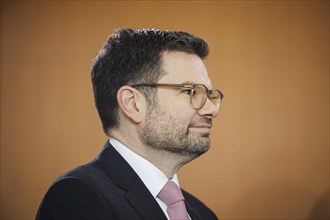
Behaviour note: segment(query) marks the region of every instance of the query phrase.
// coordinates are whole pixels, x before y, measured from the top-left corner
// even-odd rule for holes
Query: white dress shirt
[[[167,183],[168,179],[165,174],[149,161],[137,154],[121,143],[117,139],[110,138],[109,142],[129,164],[137,174],[153,196],[169,220],[169,217],[167,211],[167,207],[157,196],[158,194],[165,185]],[[175,182],[179,186],[178,178],[176,174],[175,174],[171,181]]]

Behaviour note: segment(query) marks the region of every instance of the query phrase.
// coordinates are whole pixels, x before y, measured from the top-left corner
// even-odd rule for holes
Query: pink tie
[[[174,182],[170,181],[168,181],[162,189],[158,195],[158,198],[167,205],[167,211],[171,220],[189,220],[189,219],[184,201],[184,198],[181,189]]]

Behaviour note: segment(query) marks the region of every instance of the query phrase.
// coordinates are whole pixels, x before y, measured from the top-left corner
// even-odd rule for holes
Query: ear
[[[140,93],[135,89],[129,86],[123,86],[118,90],[117,95],[117,102],[123,114],[133,121],[133,122],[139,124],[142,120],[142,109],[143,111],[142,105],[143,99],[142,101],[141,93]]]

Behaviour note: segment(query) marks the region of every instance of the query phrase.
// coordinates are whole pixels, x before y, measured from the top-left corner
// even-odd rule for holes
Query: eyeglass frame
[[[197,108],[192,104],[193,94],[191,91],[190,95],[190,99],[191,105],[195,108],[193,109],[199,110],[204,107],[205,103],[206,103],[207,99],[211,100],[210,97],[210,93],[211,95],[213,91],[218,91],[220,95],[219,106],[216,108],[219,110],[221,102],[224,97],[223,93],[218,89],[213,89],[209,90],[205,85],[201,84],[180,84],[162,83],[140,83],[142,84],[129,85],[132,87],[145,86],[158,87],[158,86],[182,88],[193,90],[196,85],[201,86],[205,88],[206,94],[206,98],[204,98],[204,100],[201,104],[199,108]],[[211,102],[213,103],[212,100]]]

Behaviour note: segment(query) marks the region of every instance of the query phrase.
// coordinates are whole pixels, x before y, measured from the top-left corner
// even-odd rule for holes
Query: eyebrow
[[[214,89],[212,88],[213,89],[208,88],[208,86],[207,85],[200,83],[198,83],[190,81],[186,81],[181,84],[184,84],[192,85],[197,84],[201,84],[205,86],[206,86],[207,89],[211,91],[212,90]]]
[[[196,83],[191,81],[187,81],[180,83],[183,84],[188,84],[189,86],[189,84],[193,85],[194,84],[198,84],[200,83]]]

